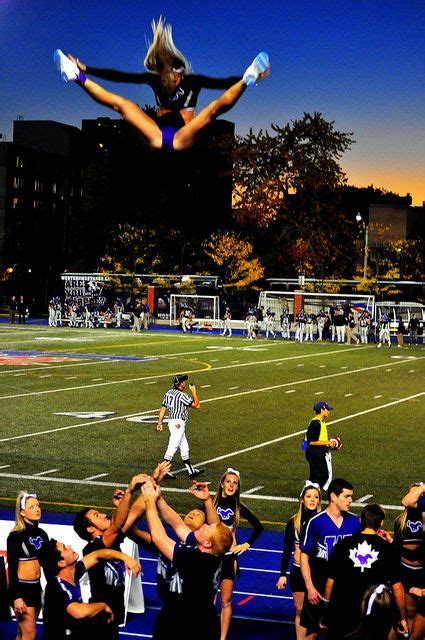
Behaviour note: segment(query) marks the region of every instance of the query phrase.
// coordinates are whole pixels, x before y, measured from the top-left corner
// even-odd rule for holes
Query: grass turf
[[[294,512],[296,503],[275,498],[296,498],[309,471],[300,446],[303,435],[293,435],[305,429],[313,414],[312,407],[317,400],[326,399],[334,408],[328,432],[339,435],[345,446],[333,455],[335,475],[346,477],[355,485],[355,498],[371,495],[370,501],[397,506],[410,483],[422,477],[422,425],[424,402],[424,347],[381,349],[314,342],[300,345],[293,342],[220,338],[216,335],[185,335],[162,332],[135,334],[128,331],[8,326],[0,328],[0,350],[29,351],[36,354],[19,365],[19,354],[4,360],[0,370],[0,397],[2,417],[0,444],[0,503],[9,506],[22,487],[37,492],[45,508],[75,510],[80,504],[109,509],[113,485],[126,483],[135,472],[152,470],[165,451],[169,432],[157,433],[153,427],[161,401],[174,373],[183,371],[197,386],[202,405],[200,411],[191,410],[187,430],[193,463],[206,467],[205,477],[214,490],[223,471],[230,466],[240,470],[243,490],[257,489],[242,500],[269,526],[276,529]],[[195,501],[185,490],[190,485],[185,473],[164,485],[169,502],[182,513]],[[106,420],[56,416],[56,412],[111,411],[117,414]],[[153,416],[149,423],[131,422],[126,418],[142,413]],[[112,356],[140,356],[148,360],[107,360]],[[392,520],[397,512],[389,509],[387,518]],[[177,453],[174,469],[182,468]],[[85,478],[107,474],[91,481]],[[66,361],[56,354],[66,354]]]

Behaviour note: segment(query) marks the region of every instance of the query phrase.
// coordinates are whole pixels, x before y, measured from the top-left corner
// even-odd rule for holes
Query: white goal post
[[[220,309],[219,296],[194,295],[176,294],[171,294],[170,299],[170,325],[173,326],[177,325],[179,321],[184,308],[188,308],[192,310],[192,322],[195,324],[207,324],[215,327],[220,325]]]
[[[276,313],[276,319],[279,319],[283,309],[287,310],[290,316],[294,316],[301,308],[308,312],[311,308],[312,314],[318,314],[321,309],[329,312],[330,308],[338,306],[345,308],[350,307],[349,311],[353,312],[356,319],[363,310],[368,311],[374,318],[375,302],[375,296],[367,294],[348,294],[340,293],[336,294],[309,292],[305,291],[278,291],[270,290],[260,292],[258,306],[264,306],[264,309],[270,308]]]

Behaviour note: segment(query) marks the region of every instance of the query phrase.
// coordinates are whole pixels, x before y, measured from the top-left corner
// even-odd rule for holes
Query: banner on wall
[[[67,303],[78,304],[83,307],[92,305],[98,307],[105,305],[106,299],[103,291],[105,282],[109,281],[108,277],[93,275],[88,275],[81,274],[77,275],[62,275],[61,278],[64,288],[64,298]]]

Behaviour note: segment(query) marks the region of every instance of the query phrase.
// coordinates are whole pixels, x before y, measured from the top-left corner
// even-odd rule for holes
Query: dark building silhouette
[[[414,207],[407,204],[375,204],[369,206],[369,246],[372,248],[379,248],[396,241],[417,240],[424,239],[425,235],[425,207]]]
[[[162,225],[179,229],[181,237],[203,239],[213,230],[224,226],[231,217],[232,165],[230,145],[224,142],[234,139],[234,124],[224,120],[215,121],[201,137],[198,144],[188,152],[166,155],[148,150],[135,130],[120,119],[99,118],[95,120],[83,120],[81,129],[53,121],[14,121],[13,142],[0,142],[0,263],[3,274],[7,269],[10,288],[46,299],[52,292],[59,274],[65,270],[90,271],[95,268],[107,242],[115,232],[119,223]],[[9,295],[6,282],[2,295]],[[178,260],[183,261],[185,256],[180,252]]]

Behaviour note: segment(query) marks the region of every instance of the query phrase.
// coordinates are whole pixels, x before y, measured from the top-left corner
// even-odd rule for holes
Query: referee
[[[160,410],[156,430],[162,432],[164,415],[168,410],[168,425],[170,434],[167,449],[164,455],[164,460],[168,462],[172,462],[173,457],[179,447],[182,460],[187,470],[189,477],[193,478],[203,473],[204,469],[198,469],[192,466],[190,461],[189,444],[185,432],[185,428],[188,417],[188,408],[200,409],[200,403],[197,395],[196,388],[193,384],[189,384],[189,389],[191,393],[192,397],[185,393],[186,382],[188,379],[188,375],[176,374],[173,379],[173,388],[169,389],[164,396]],[[168,472],[165,477],[172,478],[176,477],[173,473]]]

